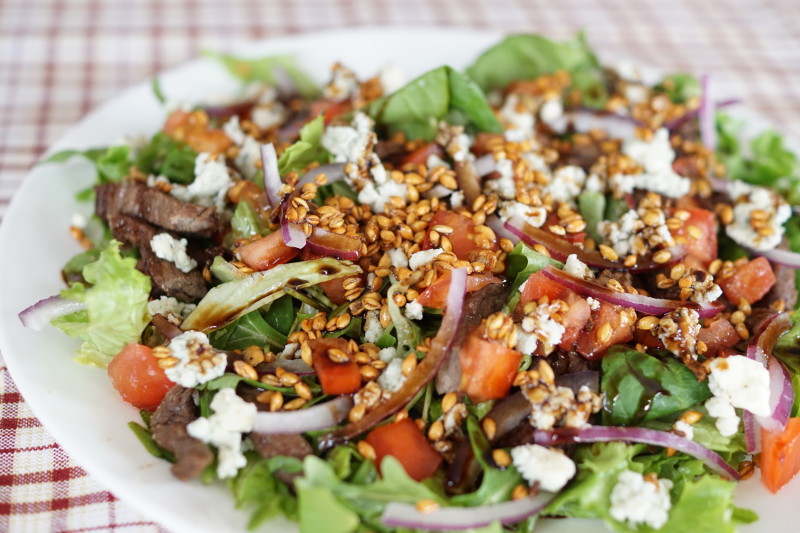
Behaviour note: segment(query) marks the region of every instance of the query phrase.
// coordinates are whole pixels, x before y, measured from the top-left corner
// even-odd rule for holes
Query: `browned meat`
[[[592,166],[596,163],[602,153],[599,145],[591,143],[586,143],[584,144],[572,145],[569,152],[566,157],[566,164],[579,166],[588,172]]]
[[[153,226],[137,218],[121,215],[108,217],[109,226],[114,237],[127,244],[139,247],[141,258],[138,267],[152,278],[155,294],[165,294],[186,302],[196,301],[203,297],[207,291],[206,284],[198,268],[185,274],[172,263],[161,259],[155,255],[150,246],[150,241],[157,232]]]
[[[309,455],[313,454],[313,449],[307,440],[300,434],[272,434],[250,433],[250,437],[253,443],[255,449],[263,458],[268,459],[277,456],[286,456],[301,459]]]
[[[455,347],[444,362],[436,377],[436,388],[438,393],[442,394],[458,390],[461,374],[458,353],[458,347],[472,330],[480,323],[482,319],[503,308],[508,298],[509,285],[505,283],[493,283],[466,295],[463,308],[462,323],[455,336]]]
[[[516,432],[519,428],[530,425],[526,421],[531,412],[531,404],[522,392],[517,392],[501,400],[493,406],[487,417],[492,419],[496,425],[496,432],[490,441],[496,441],[501,439],[508,434]]]
[[[770,290],[757,304],[760,307],[769,307],[782,299],[784,308],[789,310],[794,308],[797,302],[798,293],[796,288],[795,279],[795,270],[780,264],[772,263],[771,265],[776,279],[776,283]]]
[[[221,223],[214,207],[206,207],[181,201],[169,194],[136,182],[117,183],[106,183],[96,187],[96,213],[105,220],[116,215],[124,215],[140,218],[161,228],[191,237],[211,237],[217,230]]]
[[[179,479],[186,481],[198,476],[213,460],[213,455],[208,445],[190,436],[185,426],[197,418],[197,412],[193,397],[193,390],[176,384],[167,394],[164,399],[151,418],[151,428],[154,439],[158,445],[173,453],[176,458],[176,462],[172,467],[173,474]]]
[[[606,269],[600,271],[596,281],[599,285],[606,286],[608,281],[611,279],[615,279],[624,287],[628,287],[633,285],[633,278],[630,272],[624,271],[618,271]]]

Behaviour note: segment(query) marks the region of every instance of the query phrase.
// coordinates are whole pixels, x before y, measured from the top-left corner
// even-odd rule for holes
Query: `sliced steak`
[[[250,433],[250,437],[253,443],[255,449],[263,458],[268,459],[277,456],[286,456],[301,459],[309,455],[313,454],[313,448],[305,438],[300,434],[272,434]]]
[[[150,241],[159,231],[148,223],[134,217],[121,215],[112,215],[107,218],[113,236],[121,241],[139,248],[141,259],[137,267],[150,276],[153,282],[155,293],[174,297],[185,302],[193,302],[198,300],[206,294],[207,290],[206,284],[198,268],[187,273],[180,270],[171,262],[158,258],[150,247]]]
[[[436,377],[436,388],[438,393],[442,394],[458,390],[461,374],[459,358],[459,346],[463,341],[479,324],[483,319],[493,313],[502,309],[507,300],[510,286],[506,283],[491,283],[476,291],[468,293],[465,297],[463,307],[462,323],[455,335],[455,347],[445,360]]]
[[[158,445],[173,453],[176,458],[176,462],[172,467],[173,474],[179,479],[185,481],[197,477],[213,460],[213,454],[209,446],[201,441],[190,436],[186,428],[189,423],[198,418],[197,411],[193,398],[193,390],[176,384],[167,394],[164,399],[151,418],[151,428],[154,439]]]
[[[96,213],[105,220],[114,215],[124,215],[140,218],[159,227],[185,236],[196,237],[211,237],[219,228],[220,220],[215,208],[184,202],[163,191],[135,182],[107,183],[96,187]]]

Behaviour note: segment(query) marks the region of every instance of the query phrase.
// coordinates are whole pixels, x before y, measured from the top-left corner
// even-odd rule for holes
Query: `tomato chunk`
[[[163,129],[166,134],[175,139],[186,143],[198,152],[219,153],[225,152],[233,143],[224,131],[209,127],[207,114],[203,111],[194,111],[188,112],[177,110],[169,115]]]
[[[138,408],[153,411],[158,407],[166,394],[175,384],[166,375],[163,369],[159,367],[157,358],[153,355],[150,347],[135,343],[131,343],[124,347],[121,352],[114,357],[107,367],[107,371],[113,387],[118,391],[123,400]]]
[[[411,164],[418,165],[427,165],[428,158],[432,155],[442,158],[444,156],[444,152],[441,146],[437,143],[432,142],[423,145],[406,155],[402,160],[401,165]]]
[[[576,342],[576,351],[588,359],[595,359],[602,358],[608,348],[615,344],[627,342],[633,338],[633,322],[627,323],[628,321],[622,314],[622,308],[606,302],[601,302],[598,310],[594,312],[594,321],[590,330],[582,332]]]
[[[521,293],[518,308],[521,309],[529,302],[536,301],[545,296],[552,300],[556,298],[565,290],[564,286],[549,278],[540,272],[534,272],[520,288]]]
[[[450,271],[446,271],[435,279],[433,283],[424,290],[415,300],[423,306],[440,309],[444,308],[449,290],[452,275]],[[478,273],[467,275],[467,282],[466,289],[467,293],[476,291],[490,284],[502,282],[492,274]]]
[[[591,309],[589,304],[586,300],[570,289],[566,289],[558,295],[558,299],[564,301],[569,307],[562,315],[561,323],[566,328],[559,347],[565,350],[571,350],[574,344],[591,316]]]
[[[392,456],[397,459],[411,478],[417,481],[421,481],[431,476],[435,473],[442,461],[442,457],[430,444],[414,421],[407,417],[400,420],[375,428],[367,435],[366,440],[373,448],[376,454],[376,463],[379,469],[384,457]]]
[[[726,319],[721,317],[711,321],[708,326],[700,329],[696,339],[705,343],[709,349],[705,354],[709,357],[717,356],[718,351],[722,348],[730,348],[739,342],[740,338],[732,324]]]
[[[288,262],[300,253],[300,249],[287,246],[284,241],[281,230],[278,230],[259,239],[244,245],[238,249],[240,258],[246,265],[254,270],[259,271],[267,270],[277,265]]]
[[[679,229],[675,230],[673,234],[679,241],[685,238],[687,250],[687,256],[699,260],[705,267],[718,256],[718,245],[715,216],[711,211],[699,208],[685,208],[690,216]]]
[[[728,300],[737,306],[742,298],[751,304],[761,299],[772,287],[776,281],[774,273],[768,260],[763,257],[758,257],[738,267],[730,277],[716,280]]]
[[[350,394],[358,391],[361,386],[361,374],[355,361],[351,359],[346,362],[334,362],[327,353],[331,349],[337,349],[347,352],[347,340],[340,338],[321,338],[308,340],[312,352],[312,364],[320,382],[323,393],[333,395]]]
[[[795,476],[800,469],[800,417],[790,418],[785,430],[781,432],[769,432],[762,429],[762,450],[760,464],[762,482],[771,492],[775,493]]]
[[[488,248],[482,248],[477,244],[475,239],[476,235],[475,229],[476,225],[469,217],[450,211],[439,211],[434,214],[429,223],[425,238],[421,246],[422,250],[437,248],[430,241],[430,233],[433,227],[437,225],[442,225],[447,226],[453,229],[453,233],[446,235],[452,246],[453,253],[461,260],[469,260],[469,253],[487,249],[495,251],[500,248],[497,239],[491,242]]]
[[[460,386],[460,390],[468,395],[475,402],[479,402],[504,398],[508,393],[518,370],[523,356],[521,352],[509,348],[504,344],[486,339],[484,328],[478,328],[469,335],[459,352],[459,359],[462,373]]]

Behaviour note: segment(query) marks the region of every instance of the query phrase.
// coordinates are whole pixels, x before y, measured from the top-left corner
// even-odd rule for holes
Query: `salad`
[[[154,94],[165,103],[165,125],[155,136],[105,148],[57,153],[50,164],[81,155],[96,163],[97,184],[78,196],[96,207],[92,218],[75,217],[70,232],[86,249],[61,269],[69,288],[19,314],[28,327],[55,326],[84,341],[75,359],[105,368],[121,398],[142,411],[130,430],[181,480],[226,481],[254,529],[279,513],[298,521],[301,531],[534,530],[537,517],[601,518],[614,531],[682,531],[701,523],[710,531],[733,531],[758,517],[732,503],[736,482],[758,471],[767,488],[777,492],[800,468],[800,420],[795,395],[800,368],[794,310],[800,234],[792,206],[799,201],[797,160],[773,131],[744,142],[737,122],[709,97],[708,81],[680,73],[650,83],[629,66],[603,67],[581,37],[559,44],[536,35],[515,35],[487,50],[462,72],[443,65],[405,84],[404,74],[390,67],[365,80],[338,63],[321,89],[286,57],[247,59],[216,55],[243,83],[241,93],[225,102],[180,104],[168,100],[154,80]]]

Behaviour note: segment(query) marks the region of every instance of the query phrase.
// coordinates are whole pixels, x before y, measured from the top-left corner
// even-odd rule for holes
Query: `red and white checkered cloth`
[[[800,136],[800,4],[797,0],[717,0],[710,2],[691,0],[551,0],[547,1],[479,0],[196,0],[110,1],[97,0],[5,0],[0,3],[0,220],[22,179],[44,150],[87,112],[126,87],[196,56],[201,48],[222,48],[230,39],[261,39],[305,31],[357,25],[439,25],[487,28],[509,32],[539,32],[561,40],[584,28],[601,57],[629,58],[635,62],[664,69],[713,74],[715,80],[796,138]],[[0,531],[27,532],[131,531],[144,532],[163,531],[105,491],[61,450],[28,409],[0,360]]]

